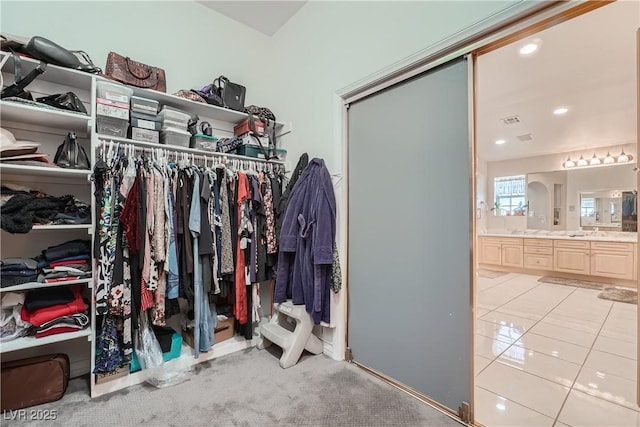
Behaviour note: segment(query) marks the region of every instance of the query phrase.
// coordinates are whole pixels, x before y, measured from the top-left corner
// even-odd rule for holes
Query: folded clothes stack
[[[43,251],[39,258],[38,265],[42,272],[42,276],[39,281],[49,283],[86,278],[91,277],[91,271],[90,256],[91,246],[89,240],[72,240],[59,245],[50,247]]]
[[[88,278],[91,277],[90,240],[72,240],[59,245],[50,247],[43,251],[41,255],[35,258],[6,258],[0,261],[0,287],[5,288],[31,282],[51,283]]]
[[[87,314],[88,306],[83,299],[81,293],[82,287],[76,286],[62,287],[39,289],[28,291],[20,313],[22,321],[32,324],[35,328],[35,334],[36,338],[57,334],[76,331],[84,329],[89,325],[89,318]]]
[[[35,259],[27,258],[5,258],[0,263],[0,287],[8,287],[30,282],[37,282],[39,273],[38,267],[38,263]]]
[[[20,314],[24,303],[25,298],[24,293],[16,292],[7,292],[2,294],[1,300],[0,319],[0,342],[7,342],[25,336],[34,335],[34,330],[30,323],[23,321]]]

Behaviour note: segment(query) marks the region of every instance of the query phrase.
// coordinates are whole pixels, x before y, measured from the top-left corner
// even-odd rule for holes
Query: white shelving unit
[[[38,151],[48,155],[48,160],[53,161],[53,154],[68,132],[75,132],[85,145],[92,132],[94,120],[93,114],[82,114],[4,100],[0,103],[0,121],[2,126],[12,131],[18,140],[26,139],[41,143]],[[0,162],[0,172],[4,181],[56,195],[72,194],[85,202],[91,202],[90,170],[79,170],[45,166]],[[85,375],[88,371],[86,362],[91,356],[88,343],[94,339],[93,321],[91,326],[79,331],[63,333],[40,338],[24,337],[0,344],[3,361],[57,352],[62,348],[70,356],[73,372]],[[90,239],[93,224],[48,224],[35,226],[26,234],[2,232],[1,248],[3,257],[12,257],[16,256],[33,257],[49,246],[78,238]],[[38,77],[28,88],[36,96],[71,91],[84,98],[85,107],[91,113],[91,105],[86,102],[86,96],[92,90],[95,77],[81,72],[48,65],[45,73]],[[9,287],[0,288],[0,293],[17,292],[27,293],[31,290],[78,285],[82,286],[84,295],[89,297],[93,284],[93,278],[46,283],[31,282]],[[13,57],[9,56],[1,69],[5,85],[13,84],[14,79]],[[23,76],[35,68],[40,62],[24,57],[21,61]],[[2,53],[0,61],[4,61],[7,55]]]
[[[150,148],[154,147],[200,155],[224,156],[233,159],[261,161],[255,158],[230,154],[214,153],[203,150],[154,144],[106,135],[98,135],[95,131],[96,82],[103,77],[48,64],[46,72],[37,78],[28,88],[34,92],[47,94],[71,91],[78,94],[90,113],[86,115],[37,107],[9,101],[0,101],[0,118],[3,126],[33,135],[57,135],[49,138],[48,154],[55,153],[55,148],[61,141],[58,135],[64,135],[69,131],[75,131],[90,144],[90,156],[93,167],[96,160],[96,153],[104,141],[112,141]],[[4,164],[0,162],[0,173],[30,183],[40,183],[60,194],[71,194],[70,187],[83,191],[87,200],[91,200],[93,215],[97,208],[93,200],[93,185],[89,180],[93,170],[78,170],[14,164]],[[166,105],[183,110],[211,123],[217,136],[232,136],[235,125],[248,118],[248,114],[189,100],[165,93],[133,87],[134,95],[156,100],[162,105]],[[22,250],[24,256],[31,256],[43,249],[51,242],[61,243],[77,236],[82,236],[84,229],[92,238],[95,224],[77,225],[36,225],[28,235],[11,235],[3,232],[2,246],[14,244],[12,253]],[[0,344],[0,353],[13,356],[22,350],[36,347],[45,354],[48,344],[65,342],[70,348],[80,342],[79,338],[86,338],[91,341],[90,354],[91,366],[77,367],[85,373],[91,373],[95,366],[96,319],[95,304],[92,296],[91,307],[91,327],[82,331],[55,335],[39,339],[28,337]],[[212,350],[195,359],[191,348],[183,344],[181,358],[166,362],[168,367],[175,365],[187,367],[255,346],[258,340],[249,340],[236,336],[214,346]],[[92,398],[146,381],[146,371],[141,371],[96,385],[94,374],[90,374],[90,388]],[[95,279],[95,278],[53,283],[29,283],[0,289],[0,293],[12,291],[26,291],[37,288],[83,284],[92,290]],[[12,57],[3,52],[0,56],[5,84],[13,83],[14,61]],[[24,76],[39,64],[35,59],[22,58],[22,72]],[[283,122],[276,122],[276,134],[281,135],[290,132]],[[81,357],[86,362],[86,341],[83,346],[77,345],[84,353]],[[285,162],[273,161],[279,165]]]
[[[91,341],[92,331],[91,329],[84,329],[76,332],[70,332],[58,334],[40,338],[28,337],[19,338],[5,343],[0,343],[0,353],[4,354],[9,352],[27,349],[34,347],[43,346],[54,343],[71,340],[79,338],[86,337]]]

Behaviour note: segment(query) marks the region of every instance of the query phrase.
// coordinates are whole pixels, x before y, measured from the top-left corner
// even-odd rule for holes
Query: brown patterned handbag
[[[138,62],[132,60],[128,57],[124,57],[114,52],[109,52],[105,69],[105,75],[112,79],[132,86],[166,92],[166,80],[165,71],[160,68],[151,66]]]

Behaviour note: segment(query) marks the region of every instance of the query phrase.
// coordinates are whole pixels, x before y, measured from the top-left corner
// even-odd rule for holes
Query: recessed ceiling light
[[[562,115],[567,113],[568,112],[568,108],[564,107],[558,107],[560,108],[556,108],[553,112],[553,114],[558,115]]]
[[[506,143],[506,140],[502,139],[497,139],[499,140],[495,140],[495,144],[498,145],[502,145]]]
[[[527,43],[519,49],[519,53],[522,55],[530,55],[537,51],[539,47],[537,43]]]

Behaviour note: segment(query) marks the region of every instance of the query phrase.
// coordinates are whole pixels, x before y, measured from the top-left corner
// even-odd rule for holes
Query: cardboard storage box
[[[100,373],[96,374],[95,383],[100,384],[119,378],[129,375],[130,371],[129,364],[123,366],[116,369],[115,371],[107,373]]]
[[[249,121],[250,120],[246,119],[234,127],[234,135],[239,136],[244,134],[250,132]],[[265,127],[264,122],[257,119],[254,119],[255,128],[257,136],[263,136],[265,131]]]
[[[224,320],[218,320],[218,324],[214,332],[214,345],[233,337],[235,333],[234,330],[234,319],[235,318],[231,317]],[[193,348],[194,344],[193,329],[189,329],[182,332],[183,342]]]

